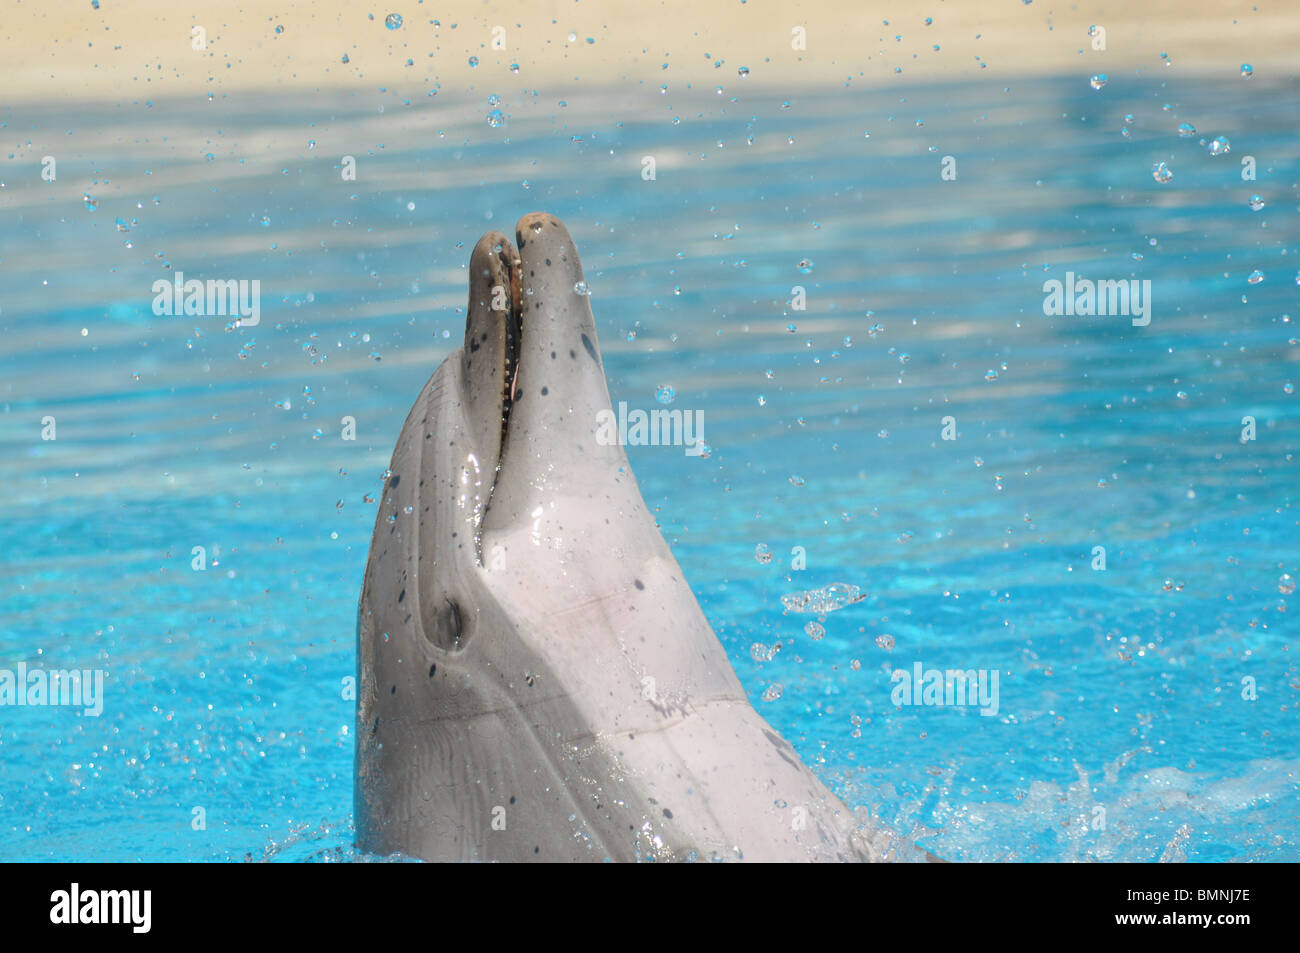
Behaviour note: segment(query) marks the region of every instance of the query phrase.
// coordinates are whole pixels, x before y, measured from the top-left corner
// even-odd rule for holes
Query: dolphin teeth
[[[511,245],[508,253],[503,247],[499,249],[500,263],[507,277],[509,297],[508,308],[505,318],[506,352],[506,363],[503,375],[503,394],[501,444],[504,449],[506,431],[511,408],[517,398],[519,360],[522,353],[523,309],[520,292],[521,269],[518,254]]]

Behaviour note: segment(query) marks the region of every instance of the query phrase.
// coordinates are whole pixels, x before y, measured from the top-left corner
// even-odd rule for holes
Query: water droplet
[[[1190,138],[1196,135],[1196,128],[1191,123],[1186,122],[1179,124],[1178,131],[1178,135],[1183,138]]]
[[[1229,139],[1223,136],[1218,136],[1213,141],[1208,144],[1207,149],[1210,155],[1214,156],[1223,155],[1229,153],[1231,148]]]
[[[494,128],[499,127],[504,124],[505,118],[503,112],[499,109],[492,109],[487,115],[487,121],[490,126]]]
[[[806,482],[801,476],[794,474],[788,478],[791,485],[798,487],[804,486]]]
[[[773,557],[772,549],[768,544],[760,543],[756,545],[754,554],[757,561],[761,564],[765,565],[770,563]]]
[[[892,651],[896,645],[895,638],[889,634],[881,634],[876,637],[875,644],[880,648],[886,651]]]
[[[750,73],[750,68],[743,66],[738,68],[738,74],[742,79],[747,78]]]
[[[759,642],[753,642],[750,648],[750,655],[753,660],[759,662],[766,662],[771,661],[775,653],[774,648]]]
[[[808,259],[802,259],[798,262],[797,267],[798,271],[802,274],[810,274],[814,268],[814,263]]]
[[[996,380],[998,377],[998,372],[993,369],[989,369],[984,376],[985,380],[990,382]]]
[[[83,201],[87,210],[94,211],[98,209],[98,201],[87,193],[83,193]]]
[[[580,296],[589,296],[591,292],[588,284],[584,281],[578,281],[573,287],[574,293]]]
[[[1107,75],[1103,73],[1099,73],[1092,76],[1090,80],[1091,87],[1095,90],[1100,90],[1106,86],[1108,81]]]
[[[1294,393],[1294,385],[1290,382],[1286,382],[1283,387],[1284,393],[1290,395]]]
[[[475,67],[479,64],[479,60],[477,56],[470,56],[468,59],[468,65],[471,67]]]
[[[817,622],[811,620],[805,624],[804,629],[808,636],[815,640],[819,640],[823,638],[825,634],[825,630],[824,626]]]
[[[1278,587],[1280,593],[1287,595],[1294,593],[1296,588],[1295,580],[1288,574],[1284,574],[1279,578]]]
[[[787,611],[823,615],[861,601],[865,598],[861,593],[858,586],[845,583],[833,583],[821,589],[794,592],[780,596],[782,604]]]
[[[662,404],[671,404],[675,399],[675,389],[670,385],[662,385],[657,388],[655,396],[657,401]]]
[[[343,54],[341,58],[341,64],[347,64],[351,61],[347,54]]]
[[[1172,180],[1173,174],[1165,162],[1160,162],[1152,166],[1152,177],[1157,183],[1165,184]]]
[[[1255,194],[1250,197],[1249,205],[1252,210],[1258,211],[1265,207],[1265,202],[1261,195]]]
[[[1248,63],[1242,63],[1240,70],[1240,74],[1243,79],[1250,79],[1253,75],[1253,67]]]
[[[1261,283],[1265,277],[1264,273],[1260,270],[1253,270],[1247,278],[1248,283],[1252,285]]]
[[[401,15],[396,13],[389,13],[385,19],[385,25],[388,30],[397,30],[402,26],[403,20]]]
[[[780,698],[783,692],[783,686],[779,683],[773,683],[767,687],[762,696],[763,701],[768,702],[774,701]]]

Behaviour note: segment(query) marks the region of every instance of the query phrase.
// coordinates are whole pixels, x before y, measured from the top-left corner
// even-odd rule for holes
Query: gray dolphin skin
[[[611,407],[579,255],[565,227],[554,216],[534,212],[517,223],[517,248],[499,231],[483,236],[471,255],[465,346],[442,362],[415,402],[396,443],[377,518],[360,601],[355,820],[359,848],[384,856],[395,852],[429,861],[926,860],[926,852],[857,816],[823,785],[753,707],[644,503],[622,446],[598,441],[598,415]]]

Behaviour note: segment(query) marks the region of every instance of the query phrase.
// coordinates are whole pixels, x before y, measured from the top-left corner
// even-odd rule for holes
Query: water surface
[[[383,471],[413,397],[463,334],[467,256],[478,236],[539,208],[564,219],[582,251],[613,401],[650,409],[666,384],[677,408],[703,411],[712,454],[699,460],[670,447],[629,449],[644,496],[757,707],[844,798],[950,860],[1257,860],[1300,856],[1297,626],[1290,614],[1297,560],[1297,198],[1296,83],[1115,78],[1098,93],[1081,77],[880,89],[589,92],[561,102],[522,87],[406,99],[399,93],[0,107],[0,460],[0,667],[102,668],[109,674],[102,718],[59,709],[6,708],[0,721],[0,859],[358,858],[350,846],[354,707],[340,688],[355,666],[355,609]],[[892,704],[890,669],[915,664],[999,672],[998,714]],[[153,281],[184,276],[261,281],[261,323],[153,314]],[[1043,315],[1044,281],[1080,277],[1151,281],[1152,320]],[[839,581],[859,585],[868,598],[826,616],[817,640],[779,596]],[[488,124],[491,92],[501,95],[504,125]],[[1201,142],[1223,135],[1232,152],[1212,157]],[[57,180],[40,179],[44,155],[57,158]],[[1241,157],[1254,156],[1258,179],[1243,182]],[[1163,160],[1175,177],[1160,185],[1150,169]],[[56,418],[57,440],[42,440],[42,418]],[[355,418],[357,440],[341,440],[342,418]],[[207,570],[191,569],[194,546],[206,548]]]

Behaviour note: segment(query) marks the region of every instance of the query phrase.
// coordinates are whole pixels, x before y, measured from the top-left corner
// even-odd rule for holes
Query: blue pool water
[[[407,99],[399,92],[278,100],[255,97],[0,109],[0,467],[0,666],[106,670],[103,716],[55,708],[0,708],[0,859],[363,859],[351,847],[353,707],[340,688],[355,666],[355,611],[382,472],[414,395],[463,333],[467,254],[479,235],[539,208],[566,221],[583,255],[613,400],[649,408],[667,384],[678,408],[704,411],[711,456],[697,460],[672,447],[629,449],[644,496],[757,707],[842,797],[949,860],[1251,860],[1300,858],[1300,675],[1296,620],[1300,407],[1297,85],[1261,75],[1248,82],[1119,75],[1095,92],[1085,76],[867,90],[587,93],[559,99],[520,87]],[[231,329],[223,318],[154,316],[152,283],[178,269],[188,277],[260,280],[261,324]],[[915,664],[999,672],[999,712],[892,704],[890,668]],[[1151,324],[1135,328],[1127,317],[1044,316],[1044,281],[1088,278],[1151,280]],[[815,640],[779,597],[838,581],[859,585],[868,598],[827,615]],[[488,125],[491,92],[501,95],[506,124]],[[1201,142],[1223,135],[1232,152],[1213,157]],[[43,156],[57,158],[57,180],[40,179]],[[340,439],[342,417],[355,417],[357,440]],[[206,547],[207,571],[191,569],[193,547]],[[1257,180],[1242,181],[1242,157],[1255,157]],[[341,178],[342,156],[356,158],[356,181]],[[1150,170],[1164,160],[1175,177],[1161,185]],[[956,159],[956,180],[940,179],[943,156]]]

